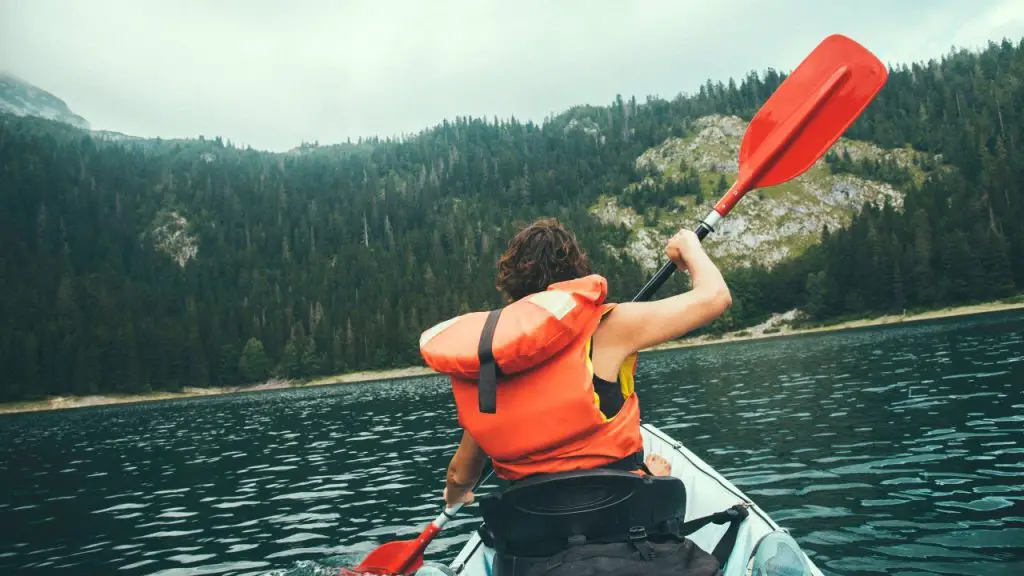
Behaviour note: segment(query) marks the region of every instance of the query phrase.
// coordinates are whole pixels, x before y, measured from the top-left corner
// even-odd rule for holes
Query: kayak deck
[[[749,515],[740,527],[735,546],[728,562],[722,572],[727,576],[736,576],[746,573],[747,561],[763,536],[782,529],[762,510],[740,490],[680,443],[650,424],[645,423],[641,426],[646,454],[658,454],[671,463],[672,475],[684,481],[687,494],[686,521],[720,512],[740,502],[749,504]],[[486,576],[491,574],[494,551],[482,543],[478,534],[474,532],[469,540],[448,567],[458,576]],[[711,552],[728,528],[727,524],[709,524],[687,537],[705,551]],[[814,576],[822,576],[820,571],[801,550]]]

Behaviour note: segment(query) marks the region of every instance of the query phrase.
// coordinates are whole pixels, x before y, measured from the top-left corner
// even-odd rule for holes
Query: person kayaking
[[[731,307],[731,295],[725,280],[692,231],[681,231],[669,240],[664,251],[679,269],[688,271],[693,285],[689,291],[650,302],[606,303],[607,281],[595,272],[575,236],[556,219],[546,218],[531,223],[514,236],[499,261],[496,285],[509,304],[493,311],[464,314],[431,327],[420,336],[420,353],[430,367],[451,377],[459,424],[463,429],[460,443],[448,466],[443,498],[447,506],[475,501],[472,490],[489,458],[498,477],[513,482],[570,471],[608,469],[658,476],[671,475],[670,462],[658,455],[645,456],[634,380],[638,351],[678,338],[713,321]]]
[[[654,301],[621,303],[608,308],[593,331],[591,341],[592,385],[601,414],[613,421],[628,401],[636,398],[632,383],[632,375],[638,351],[674,339],[708,324],[721,315],[731,306],[731,294],[721,273],[712,261],[693,232],[684,229],[669,239],[664,252],[681,269],[690,273],[692,287],[689,291]],[[548,218],[531,223],[514,236],[499,261],[496,286],[510,304],[544,291],[552,284],[589,277],[594,273],[588,258],[573,234],[556,219]],[[489,456],[468,430],[464,430],[460,443],[448,468],[443,498],[449,506],[458,502],[469,503],[473,501],[472,488],[479,477]],[[669,475],[671,466],[663,457],[651,454],[643,462],[653,475]],[[622,432],[634,439],[639,439],[638,421],[634,429]],[[511,422],[512,427],[530,426],[530,422]]]

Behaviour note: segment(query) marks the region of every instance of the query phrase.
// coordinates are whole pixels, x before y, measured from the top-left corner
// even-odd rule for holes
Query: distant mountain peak
[[[84,118],[72,112],[64,101],[51,93],[36,86],[6,71],[0,71],[0,112],[9,113],[20,116],[33,116],[62,122],[86,130],[90,129],[90,123]]]

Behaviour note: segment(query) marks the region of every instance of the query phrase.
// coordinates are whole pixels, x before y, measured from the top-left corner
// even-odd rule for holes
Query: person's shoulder
[[[637,315],[636,303],[628,302],[606,302],[602,304],[601,311],[602,317],[595,336],[599,334],[603,337],[609,334],[631,329],[629,325]]]

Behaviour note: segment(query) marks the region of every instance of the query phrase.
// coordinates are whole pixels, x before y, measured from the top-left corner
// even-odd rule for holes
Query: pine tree
[[[805,290],[807,295],[807,302],[805,306],[805,310],[811,318],[818,319],[826,317],[828,310],[826,303],[828,299],[824,271],[810,274],[807,277]]]
[[[912,274],[915,302],[919,305],[929,306],[934,303],[936,296],[935,278],[932,269],[932,235],[928,217],[924,210],[919,210],[914,216],[912,223],[914,265]]]
[[[984,281],[987,290],[986,297],[995,298],[1010,296],[1017,291],[1014,280],[1010,263],[1008,244],[1005,238],[997,233],[991,231],[981,240],[986,242],[982,254],[983,259]]]
[[[262,342],[254,337],[252,337],[246,343],[239,358],[239,371],[246,382],[256,382],[264,380],[269,376],[271,365],[270,361],[265,354]]]
[[[283,355],[277,372],[284,377],[293,378],[300,377],[304,372],[302,361],[302,354],[299,344],[295,338],[291,338],[285,346]]]
[[[321,354],[317,352],[316,341],[312,338],[308,338],[301,360],[301,372],[299,375],[304,377],[317,375],[323,372],[325,359]]]

